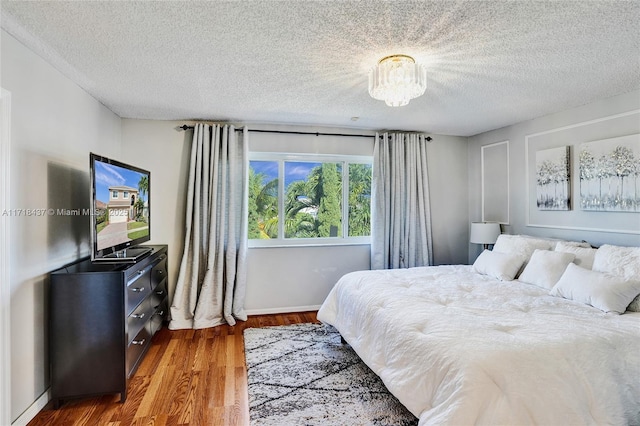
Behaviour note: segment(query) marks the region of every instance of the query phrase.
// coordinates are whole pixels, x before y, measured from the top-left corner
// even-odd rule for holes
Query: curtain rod
[[[290,134],[307,135],[324,136],[359,137],[375,137],[375,135],[352,134],[334,133],[313,132],[295,131],[269,130],[250,129],[249,128],[248,132],[265,133]],[[195,126],[187,126],[186,124],[177,128],[184,131],[189,130],[193,130]],[[430,141],[433,139],[428,135],[424,140]],[[235,129],[235,131],[242,131],[242,129]]]

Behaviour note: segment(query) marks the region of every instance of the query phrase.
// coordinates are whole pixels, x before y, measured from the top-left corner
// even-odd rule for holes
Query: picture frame
[[[586,142],[579,145],[579,154],[580,206],[583,211],[620,212],[640,212],[640,134],[634,134],[615,138]]]
[[[569,145],[536,151],[534,180],[536,178],[536,202],[538,210],[557,210],[564,211],[571,210],[571,149]]]

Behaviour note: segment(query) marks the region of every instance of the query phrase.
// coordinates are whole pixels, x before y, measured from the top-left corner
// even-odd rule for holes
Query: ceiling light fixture
[[[426,69],[421,65],[416,63],[412,57],[405,55],[399,54],[385,57],[380,60],[376,66],[372,68],[369,74],[369,93],[374,99],[383,100],[388,106],[397,107],[407,105],[409,101],[424,94],[426,87]]]

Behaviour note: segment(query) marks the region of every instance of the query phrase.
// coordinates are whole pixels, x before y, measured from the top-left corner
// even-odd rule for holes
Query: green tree
[[[144,222],[148,222],[145,216],[144,215],[144,203],[142,199],[143,198],[139,198],[135,201],[134,208],[136,215],[135,220]]]
[[[341,178],[336,163],[323,163],[320,167],[320,181],[315,194],[319,201],[319,206],[317,215],[318,227],[318,237],[342,236],[342,228],[341,223],[342,215],[341,211],[342,192]]]
[[[366,236],[370,235],[371,221],[370,200],[371,196],[371,165],[367,164],[349,164],[349,205],[348,222],[349,236]]]
[[[248,209],[248,239],[259,239],[261,235],[259,223],[259,217],[257,207],[257,197],[262,187],[263,175],[261,174],[256,174],[252,167],[249,170],[249,186]]]
[[[250,167],[249,176],[249,197],[248,238],[253,239],[265,239],[277,237],[278,222],[277,196],[278,184],[278,179],[273,179],[267,183],[263,183],[266,177],[263,173],[255,173],[254,169]]]
[[[313,213],[317,212],[318,206],[318,201],[315,197],[315,190],[313,184],[309,178],[307,181],[295,181],[288,185],[285,196],[285,238],[310,238],[317,237],[317,222]],[[314,174],[315,167],[310,174],[310,176]]]
[[[135,212],[136,220],[147,221],[146,213],[144,207],[144,200],[149,192],[149,179],[148,175],[144,175],[139,178],[138,185],[139,196],[135,203],[134,208]]]
[[[337,236],[342,236],[342,163],[317,163],[302,180],[293,181],[287,186],[284,196],[284,238],[311,238]],[[275,238],[278,234],[278,179],[264,183],[264,175],[255,173],[251,168],[249,179],[249,238]],[[349,236],[365,236],[370,234],[371,164],[349,164]]]
[[[143,175],[145,176],[141,176],[138,182],[138,188],[140,196],[140,198],[145,198],[148,193],[149,189],[149,180],[147,175]]]

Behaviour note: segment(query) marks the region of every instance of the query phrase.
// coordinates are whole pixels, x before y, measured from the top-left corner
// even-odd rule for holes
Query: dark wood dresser
[[[56,409],[66,399],[114,393],[119,393],[121,401],[126,400],[128,380],[133,374],[149,348],[152,336],[160,329],[167,316],[168,309],[167,286],[167,245],[146,246],[152,248],[151,253],[136,263],[118,264],[92,263],[88,258],[55,271],[51,273],[49,298],[49,351],[52,401]]]

